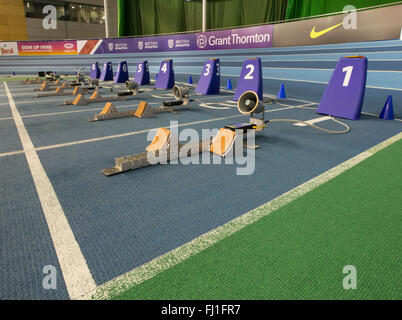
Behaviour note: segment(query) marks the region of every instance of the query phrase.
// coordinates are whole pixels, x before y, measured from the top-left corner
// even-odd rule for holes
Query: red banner
[[[77,55],[77,43],[74,39],[70,41],[34,41],[18,42],[18,47],[19,55]]]

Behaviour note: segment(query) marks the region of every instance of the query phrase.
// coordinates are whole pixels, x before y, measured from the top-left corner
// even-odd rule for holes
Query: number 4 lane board
[[[366,85],[367,71],[367,58],[362,56],[355,56],[351,57],[344,57],[339,60],[330,80],[325,90],[319,106],[316,112],[322,114],[353,120],[356,120],[360,118],[364,97]]]
[[[172,89],[175,84],[175,80],[173,66],[173,60],[169,59],[167,60],[162,60],[161,65],[159,70],[158,77],[155,84],[155,88],[164,89]]]

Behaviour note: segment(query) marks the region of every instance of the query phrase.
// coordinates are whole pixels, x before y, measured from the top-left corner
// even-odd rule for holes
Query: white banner
[[[18,49],[17,42],[0,42],[0,55],[3,56],[14,56],[19,54]]]

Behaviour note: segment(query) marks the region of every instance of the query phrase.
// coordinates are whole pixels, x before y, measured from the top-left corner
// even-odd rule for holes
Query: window
[[[42,18],[45,16],[42,12],[44,5],[55,5],[57,12],[57,19],[62,20],[78,22],[83,23],[87,23],[104,24],[104,8],[100,6],[76,3],[69,3],[61,1],[55,0],[24,0],[24,5],[25,13],[26,17],[31,18]]]

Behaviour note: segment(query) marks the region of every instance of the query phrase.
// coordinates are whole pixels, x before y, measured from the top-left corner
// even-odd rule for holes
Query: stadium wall
[[[180,34],[150,37],[79,40],[61,41],[34,41],[0,42],[0,51],[2,56],[13,55],[61,55],[98,54],[117,54],[202,50],[238,49],[312,45],[399,39],[402,25],[402,4],[394,6],[357,12],[355,17],[345,14],[301,21],[272,25],[214,31],[203,33]],[[350,28],[354,20],[356,23],[355,28]]]

